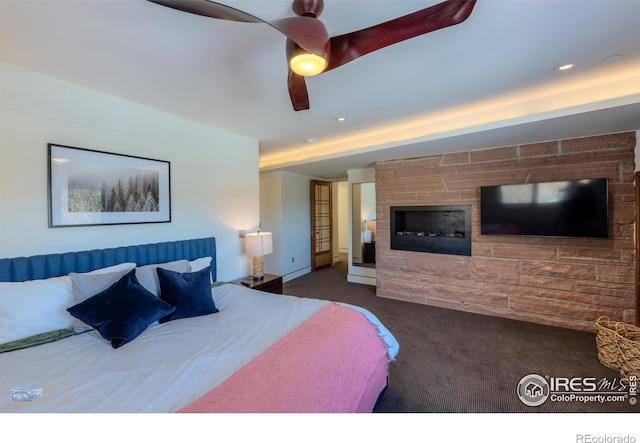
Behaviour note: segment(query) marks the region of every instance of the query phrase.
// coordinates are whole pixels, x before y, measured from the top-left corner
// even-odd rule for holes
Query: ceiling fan
[[[266,21],[245,12],[220,3],[204,0],[147,0],[154,3],[182,11],[212,18],[251,23],[264,23],[270,25],[287,37],[286,52],[289,63],[288,84],[289,93],[294,110],[297,111],[309,109],[309,100],[304,77],[315,75],[332,70],[366,54],[411,38],[461,23],[469,17],[477,0],[448,0],[416,12],[357,31],[329,38],[325,25],[317,18],[324,8],[323,0],[293,0],[292,10],[297,16],[270,21]]]

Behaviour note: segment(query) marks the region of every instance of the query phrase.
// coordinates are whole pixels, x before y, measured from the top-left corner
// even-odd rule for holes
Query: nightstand
[[[366,263],[375,263],[376,261],[375,241],[371,241],[373,242],[367,242],[363,243],[363,262]]]
[[[282,277],[277,275],[265,274],[263,280],[253,280],[252,276],[250,276],[232,281],[232,283],[240,285],[261,291],[279,294],[283,294],[283,284]]]

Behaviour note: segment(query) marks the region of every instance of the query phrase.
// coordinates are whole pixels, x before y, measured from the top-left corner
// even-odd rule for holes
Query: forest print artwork
[[[73,147],[49,144],[49,227],[78,226],[135,223],[166,223],[171,221],[170,176],[170,163],[166,161]]]
[[[159,172],[125,168],[102,168],[98,166],[85,164],[80,166],[77,171],[70,167],[68,183],[68,212],[159,212]]]

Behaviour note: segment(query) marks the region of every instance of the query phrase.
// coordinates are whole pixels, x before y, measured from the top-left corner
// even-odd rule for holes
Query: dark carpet
[[[346,282],[347,264],[342,262],[335,266],[308,274],[284,284],[284,294],[350,303],[366,308],[379,318],[398,340],[400,347],[398,358],[389,365],[389,386],[373,412],[503,413],[548,412],[639,412],[640,405],[632,405],[635,399],[628,395],[628,388],[621,386],[618,372],[603,366],[598,360],[594,333],[585,332],[457,311],[377,297],[373,286],[355,284]],[[529,374],[539,375],[552,384],[574,378],[571,387],[561,385],[550,392],[569,393],[562,397],[550,395],[544,403],[535,407],[524,404],[518,396],[518,383]],[[613,401],[609,392],[622,401]],[[588,382],[597,383],[595,390]]]

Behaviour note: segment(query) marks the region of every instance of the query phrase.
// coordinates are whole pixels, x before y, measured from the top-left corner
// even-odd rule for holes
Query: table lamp
[[[269,254],[273,252],[272,237],[272,232],[259,232],[246,234],[245,238],[246,246],[246,253],[253,256],[253,280],[264,280],[264,255]]]
[[[376,229],[376,220],[369,220],[367,223],[367,228],[371,233],[371,241],[374,242],[375,242]]]

